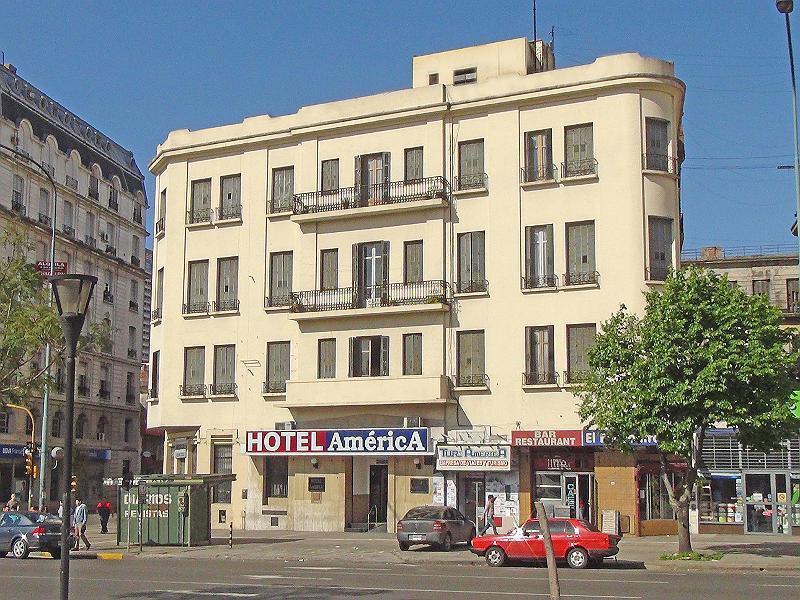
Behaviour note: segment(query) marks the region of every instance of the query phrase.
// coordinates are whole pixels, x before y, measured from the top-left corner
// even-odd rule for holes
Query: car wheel
[[[402,551],[408,551],[410,548],[410,544],[407,542],[401,542],[403,541],[399,542],[399,549]]]
[[[12,544],[12,554],[14,558],[21,559],[25,559],[29,554],[29,547],[27,541],[23,538],[17,538]]]
[[[444,540],[440,546],[440,549],[445,552],[450,552],[452,548],[452,538],[450,533],[446,533]]]
[[[506,555],[503,549],[497,546],[492,546],[487,549],[485,554],[485,558],[488,565],[492,567],[500,567],[504,565],[506,561]]]
[[[567,563],[571,568],[580,569],[586,568],[589,563],[589,558],[587,552],[583,548],[577,547],[573,547],[567,552],[566,557]]]

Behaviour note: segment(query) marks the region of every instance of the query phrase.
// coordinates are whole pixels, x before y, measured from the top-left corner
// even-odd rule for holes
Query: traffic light
[[[29,448],[26,448],[25,453],[25,471],[26,475],[30,476],[34,476],[34,472],[33,455]]]
[[[33,479],[38,479],[38,465],[34,464],[33,467]]]
[[[76,475],[72,475],[71,482],[71,489],[72,493],[76,493],[78,488],[78,479]]]

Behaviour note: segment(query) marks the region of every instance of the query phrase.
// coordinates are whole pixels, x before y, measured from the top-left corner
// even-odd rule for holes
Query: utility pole
[[[538,521],[542,532],[546,555],[550,593],[550,600],[561,600],[560,587],[557,569],[549,527],[548,519],[544,505],[542,501],[535,501],[535,507]]]

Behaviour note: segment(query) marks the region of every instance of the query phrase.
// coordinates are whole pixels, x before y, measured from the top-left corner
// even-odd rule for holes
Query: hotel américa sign
[[[274,430],[246,431],[245,453],[251,455],[336,455],[343,456],[366,455],[423,455],[432,454],[430,437],[428,428],[365,428],[359,429]]]

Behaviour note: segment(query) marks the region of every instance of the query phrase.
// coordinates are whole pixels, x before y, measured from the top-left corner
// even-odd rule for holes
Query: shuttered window
[[[235,380],[235,345],[222,345],[214,347],[214,384],[216,393],[232,393]]]
[[[480,292],[486,290],[485,271],[485,236],[484,231],[459,234],[458,239],[458,292]]]
[[[150,397],[155,398],[159,398],[159,391],[160,351],[154,351],[152,357],[151,380],[151,386]]]
[[[188,386],[195,385],[202,385],[204,382],[204,371],[205,367],[204,354],[204,347],[192,347],[185,349],[184,366],[184,385]]]
[[[423,178],[423,147],[417,147],[415,148],[410,148],[405,150],[405,157],[404,180],[409,181],[417,180]]]
[[[770,293],[770,279],[761,279],[757,280],[752,280],[752,291],[754,295],[763,295],[769,297]]]
[[[273,305],[288,304],[290,295],[292,290],[292,283],[293,255],[291,251],[285,252],[270,253],[270,299]]]
[[[524,181],[536,181],[553,178],[552,159],[552,129],[535,131],[526,133],[525,147],[526,149],[525,162],[525,176]]]
[[[211,201],[211,179],[192,181],[191,210],[192,222],[200,221],[208,219],[210,215]]]
[[[567,276],[564,281],[566,285],[596,282],[595,273],[596,269],[595,258],[595,235],[594,222],[585,222],[583,223],[570,223],[566,224],[567,242]]]
[[[208,261],[194,261],[189,263],[188,300],[190,308],[206,304],[208,300]]]
[[[284,167],[273,170],[272,210],[272,212],[281,212],[291,210],[294,191],[294,167]]]
[[[423,280],[423,240],[407,241],[404,246],[404,282],[408,284],[422,282]]]
[[[330,159],[322,161],[321,168],[321,189],[323,192],[339,190],[339,159]]]
[[[669,127],[669,123],[664,120],[652,118],[647,118],[645,122],[646,124],[646,168],[654,170],[667,171],[669,166],[668,161]]]
[[[290,374],[290,342],[269,342],[267,346],[267,373],[268,391],[275,392],[285,392],[286,388],[286,382],[289,378]]]
[[[232,460],[233,448],[232,444],[225,444],[213,443],[213,474],[232,474]],[[216,484],[213,488],[213,502],[218,503],[231,503],[231,482],[223,482]]]
[[[238,173],[237,175],[226,176],[221,178],[221,190],[220,215],[221,219],[234,218],[241,216],[241,177]]]
[[[555,286],[554,269],[554,256],[553,225],[543,225],[526,227],[525,234],[526,243],[524,285],[526,289]]]
[[[458,189],[462,189],[479,188],[484,186],[484,142],[482,139],[459,143],[459,166]]]
[[[653,280],[661,281],[665,280],[669,269],[672,265],[673,227],[673,221],[670,219],[655,217],[649,217],[648,221],[649,239],[649,268],[648,279]]]
[[[794,313],[800,312],[800,286],[797,278],[791,278],[786,280],[786,290],[787,302],[786,307],[789,312]]]
[[[73,210],[73,205],[71,202],[64,200],[64,225],[70,228],[74,227],[73,226],[74,215]]]
[[[389,376],[389,338],[385,336],[370,336],[368,337],[358,337],[350,338],[349,359],[349,376],[358,377]]]
[[[330,290],[338,288],[338,249],[326,249],[320,251],[320,290]]]
[[[167,191],[166,187],[165,189],[161,191],[159,202],[159,210],[157,215],[159,219],[164,220],[166,215]]]
[[[318,343],[318,378],[335,378],[336,374],[336,341],[333,337],[326,339],[320,339]]]
[[[422,333],[412,333],[403,335],[403,375],[422,375]]]
[[[565,128],[565,177],[591,174],[595,172],[594,162],[593,141],[593,128],[592,124],[585,124]]]
[[[582,324],[580,325],[567,325],[567,332],[568,354],[568,366],[567,383],[578,381],[589,370],[588,355],[589,348],[593,345],[596,334],[596,324]]]
[[[238,297],[238,257],[219,258],[217,267],[218,273],[217,298],[218,305],[216,310],[236,310]]]
[[[160,268],[157,273],[156,288],[156,304],[155,308],[158,312],[157,318],[161,318],[163,315],[163,298],[164,276],[164,268]]]
[[[39,201],[39,212],[41,216],[45,217],[49,217],[50,213],[50,201],[48,189],[40,188]]]
[[[460,331],[457,335],[458,372],[457,377],[459,386],[482,386],[486,384],[485,367],[484,340],[484,331]]]
[[[529,385],[537,385],[555,383],[554,344],[554,326],[535,326],[526,328],[526,367],[525,382]]]

